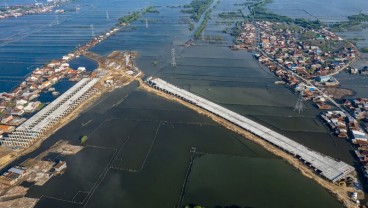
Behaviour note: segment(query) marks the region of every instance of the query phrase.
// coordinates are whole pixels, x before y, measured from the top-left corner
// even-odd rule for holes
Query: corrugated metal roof
[[[12,172],[20,175],[22,175],[24,172],[25,171],[17,168],[11,167],[13,168],[10,168],[8,172]]]

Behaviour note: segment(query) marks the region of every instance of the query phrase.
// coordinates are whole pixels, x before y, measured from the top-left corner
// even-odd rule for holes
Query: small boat
[[[53,96],[58,96],[60,93],[56,91],[55,91],[53,92],[52,93]]]

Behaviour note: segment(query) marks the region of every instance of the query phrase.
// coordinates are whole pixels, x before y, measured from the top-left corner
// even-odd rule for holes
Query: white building
[[[39,138],[48,130],[56,125],[60,120],[66,116],[81,104],[85,100],[92,94],[98,91],[92,87],[98,82],[100,78],[84,78],[77,83],[71,88],[62,95],[56,99],[21,125],[11,134],[7,137],[0,139],[0,144],[7,146],[15,146],[28,147]]]

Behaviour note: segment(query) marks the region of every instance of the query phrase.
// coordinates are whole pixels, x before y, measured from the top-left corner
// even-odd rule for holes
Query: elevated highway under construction
[[[337,182],[342,179],[345,178],[354,171],[354,168],[344,162],[336,160],[326,155],[324,155],[292,140],[266,127],[243,116],[205,99],[187,91],[179,88],[159,78],[149,78],[145,81],[148,85],[167,94],[175,96],[180,99],[207,111],[217,116],[222,118],[235,125],[263,139],[269,143],[275,146],[298,159],[311,169],[317,174],[331,182]]]
[[[10,134],[6,137],[0,139],[0,144],[4,146],[13,147],[28,147],[38,140],[44,134],[49,130],[55,126],[59,121],[69,114],[76,108],[85,100],[98,90],[93,87],[101,78],[84,78],[77,83],[67,91],[63,94],[30,118],[24,123],[18,127],[14,132]]]

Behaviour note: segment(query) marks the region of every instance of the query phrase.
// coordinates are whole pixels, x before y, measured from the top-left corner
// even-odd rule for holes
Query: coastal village
[[[349,139],[356,149],[355,153],[360,164],[363,175],[368,182],[368,138],[366,133],[368,132],[367,124],[368,120],[368,99],[364,98],[348,99],[342,100],[341,106],[342,110],[328,110],[334,108],[334,103],[329,102],[331,98],[341,99],[345,95],[343,90],[338,89],[339,81],[332,76],[343,70],[353,71],[356,73],[363,71],[364,75],[364,69],[356,69],[350,66],[360,54],[358,50],[353,44],[346,41],[326,28],[322,28],[318,30],[310,29],[278,22],[258,21],[260,22],[246,22],[242,23],[243,30],[236,39],[232,49],[236,50],[243,49],[252,51],[256,50],[255,58],[264,65],[280,79],[274,83],[280,85],[285,85],[304,100],[309,100],[313,102],[315,107],[321,110],[320,119],[338,138]],[[351,195],[352,201],[357,199],[356,192]],[[355,189],[362,193],[362,188]],[[332,91],[336,93],[327,93]]]
[[[105,58],[87,51],[121,29],[114,28],[103,35],[96,37],[85,45],[77,47],[75,51],[34,70],[18,87],[11,92],[0,93],[0,136],[1,144],[15,151],[24,149],[41,137],[46,137],[46,132],[51,133],[57,122],[61,122],[64,115],[68,115],[93,94],[101,91],[101,86],[105,91],[123,86],[126,82],[143,75],[134,64],[133,59],[138,55],[133,52],[125,52],[115,51]],[[233,45],[232,49],[258,50],[255,57],[260,63],[268,67],[279,79],[275,84],[287,86],[303,99],[312,101],[318,109],[325,110],[334,108],[333,103],[314,86],[325,88],[338,86],[339,82],[332,75],[348,68],[359,54],[358,50],[351,44],[324,28],[318,30],[290,27],[280,23],[263,22],[243,23],[244,32],[237,38],[237,44]],[[70,155],[77,154],[84,147],[71,145],[64,141],[60,141],[48,150],[35,158],[29,159],[21,164],[11,167],[0,175],[0,207],[32,207],[37,203],[37,199],[25,198],[28,188],[22,185],[26,182],[38,186],[44,185],[48,180],[67,171],[67,162],[59,159],[51,161],[44,158],[50,153],[56,153],[62,155]],[[330,129],[340,138],[350,139],[357,148],[355,152],[360,162],[363,174],[368,178],[368,139],[360,123],[368,119],[368,99],[360,98],[352,100],[346,100],[342,105],[346,111],[321,111],[321,118]],[[46,106],[38,100],[41,93],[51,93],[56,97],[60,95],[53,86],[62,79],[77,82],[74,91],[66,93],[61,101]],[[71,69],[68,62],[82,55],[99,62],[99,69],[91,73],[83,67],[76,69]],[[339,185],[355,187],[354,192],[350,193],[351,200],[358,205],[363,195],[362,189],[356,180],[339,181]],[[68,109],[62,107],[65,101],[73,101],[73,105]],[[41,124],[40,135],[33,129]],[[31,137],[31,143],[24,142]],[[331,44],[335,48],[325,48]],[[48,120],[51,116],[58,120]],[[41,120],[52,121],[48,124]],[[313,80],[305,83],[304,79]],[[35,131],[37,136],[33,137]]]
[[[254,24],[248,23],[243,23],[244,31],[237,39],[238,44],[233,46],[234,49],[251,49],[255,47],[258,39],[259,46],[266,55],[259,54],[257,58],[261,62],[267,66],[272,70],[277,70],[277,66],[273,60],[288,69],[306,78],[315,78],[319,76],[325,76],[340,71],[348,66],[359,54],[358,49],[352,44],[344,40],[340,37],[324,28],[317,30],[309,29],[296,26],[290,26],[286,24],[275,22],[261,21]],[[334,85],[334,83],[325,83],[328,85]],[[268,57],[272,57],[271,61]]]
[[[38,14],[55,12],[56,13],[62,13],[65,11],[61,9],[55,10],[55,8],[57,8],[61,4],[69,2],[71,0],[48,0],[47,3],[40,3],[36,2],[35,4],[31,5],[23,5],[7,6],[3,9],[0,9],[0,19],[13,18],[17,18],[26,15],[31,15]],[[6,3],[5,0],[4,3]]]
[[[16,150],[22,147],[27,147],[41,136],[45,134],[44,131],[49,130],[62,118],[68,114],[82,102],[101,89],[93,88],[94,84],[103,82],[99,85],[103,92],[107,89],[121,86],[129,82],[134,78],[144,76],[134,64],[134,59],[137,54],[131,51],[127,52],[114,51],[108,57],[104,57],[88,52],[88,50],[116,33],[143,14],[143,13],[155,11],[150,7],[138,12],[134,13],[119,19],[117,26],[112,28],[108,31],[101,35],[93,37],[93,39],[84,45],[77,46],[75,50],[64,56],[60,59],[54,60],[40,68],[36,68],[18,87],[9,92],[0,93],[0,142],[2,145],[9,144],[11,148]],[[64,78],[69,80],[78,83],[54,101],[56,106],[48,104],[44,109],[45,103],[41,103],[38,99],[41,93],[51,93],[55,97],[60,95],[53,86]],[[69,62],[85,54],[86,57],[98,62],[100,68],[92,72],[81,66],[76,69],[70,68]],[[65,3],[69,0],[48,0],[48,4]],[[38,130],[43,130],[35,135],[34,132],[24,132],[36,126]],[[69,108],[59,108],[67,101],[73,103]],[[58,114],[56,120],[50,117],[57,112]],[[50,116],[48,123],[41,121]],[[6,148],[1,150],[0,152],[7,152]],[[78,93],[78,97],[72,96]],[[17,132],[20,128],[22,132]]]
[[[0,94],[0,118],[1,122],[0,129],[0,139],[1,145],[0,156],[7,162],[0,164],[3,165],[17,157],[7,157],[16,151],[20,153],[34,143],[45,138],[54,131],[58,124],[62,125],[64,116],[68,117],[79,114],[73,112],[81,106],[85,105],[85,99],[94,99],[104,93],[131,82],[136,77],[142,77],[143,75],[134,64],[134,59],[138,53],[130,51],[131,52],[114,51],[108,57],[103,57],[87,51],[91,48],[120,30],[117,26],[104,34],[94,38],[86,44],[78,47],[75,51],[64,56],[58,60],[54,60],[42,67],[36,69],[15,89],[11,92],[7,93],[5,92]],[[29,189],[21,185],[24,181],[38,186],[42,186],[52,177],[63,173],[67,167],[66,161],[57,160],[51,161],[42,159],[48,154],[53,152],[63,155],[73,155],[80,151],[84,147],[70,145],[66,142],[62,140],[36,158],[30,159],[19,165],[11,167],[0,175],[0,207],[33,207],[38,200],[24,197]],[[77,82],[74,86],[51,103],[46,105],[37,100],[41,93],[53,93],[54,97],[60,95],[53,86],[62,79],[67,79],[73,82]],[[68,62],[82,55],[98,62],[99,68],[92,72],[87,71],[85,67],[80,67],[77,69],[71,69]],[[42,133],[31,139],[29,131],[34,126],[40,126],[43,120],[50,120],[42,125]],[[65,102],[73,103],[69,108],[63,107]],[[98,94],[89,98],[93,93]],[[26,126],[24,130],[22,126]]]
[[[32,208],[37,203],[38,199],[25,197],[30,184],[37,186],[42,186],[53,177],[64,173],[67,168],[67,162],[56,158],[52,160],[46,159],[49,154],[54,153],[62,156],[75,155],[84,148],[82,146],[70,145],[67,141],[60,140],[53,146],[36,157],[28,159],[21,164],[9,168],[0,175],[0,207]],[[84,78],[75,85],[77,85],[85,80],[97,80],[95,86],[100,92],[100,97],[105,91],[106,93],[133,81],[133,77],[139,77],[144,75],[133,65],[133,59],[137,54],[134,52],[125,52],[115,51],[106,57],[101,57],[96,54],[90,53],[84,54],[89,57],[94,57],[105,70],[97,70],[99,74],[103,78]],[[12,144],[19,144],[21,139],[26,140],[30,136],[20,137],[14,137],[20,141],[16,142],[12,142],[10,146],[3,142],[13,139],[12,135],[16,133],[10,133],[8,138],[1,140],[2,144],[11,148],[20,149],[28,149],[21,146],[15,146]],[[41,140],[47,138],[57,124],[62,125],[62,120],[58,119],[58,123],[53,123],[45,127],[46,133],[39,136],[35,139]],[[59,105],[59,108],[63,108],[57,99],[47,106]],[[48,115],[54,117],[58,117],[56,112],[62,109],[57,109]],[[85,143],[87,137],[85,135],[80,139],[81,145]],[[38,118],[41,112],[39,112],[25,122],[30,121],[36,117]],[[85,101],[85,95],[77,99]],[[71,113],[72,111],[68,110],[67,113],[77,115],[77,113]],[[78,92],[74,95],[79,97]],[[49,120],[46,116],[45,120]],[[96,76],[92,74],[89,76]],[[93,82],[88,82],[88,84]]]
[[[98,77],[107,77],[107,80],[101,79],[104,83],[103,86],[108,87],[119,86],[126,81],[126,77],[121,75],[122,71],[126,75],[132,77],[137,77],[141,76],[141,72],[134,65],[134,59],[137,54],[133,52],[114,52],[107,57],[101,57],[95,54],[88,52],[88,50],[118,32],[142,13],[125,16],[119,24],[102,35],[96,36],[90,41],[84,45],[77,46],[75,50],[57,60],[54,60],[40,68],[37,68],[29,75],[25,79],[18,87],[9,92],[0,93],[0,142],[5,142],[19,126],[23,124],[33,115],[45,106],[45,103],[41,103],[38,99],[42,93],[50,93],[55,97],[60,94],[53,86],[61,80],[66,78],[70,81],[77,82],[87,78],[92,79]],[[88,71],[85,67],[81,66],[76,69],[70,68],[69,62],[76,58],[80,57],[82,54],[89,58],[98,62],[100,67],[104,67],[104,70],[95,70],[94,72]],[[65,3],[69,0],[49,0],[48,4],[58,5],[55,3]],[[115,77],[120,77],[121,79],[114,83]],[[143,11],[149,12],[150,8]],[[14,148],[20,147],[16,145]],[[5,152],[6,150],[1,150]]]
[[[16,88],[11,92],[4,92],[0,94],[0,139],[5,135],[13,132],[17,126],[21,125],[31,115],[42,108],[44,104],[37,100],[41,93],[51,93],[55,96],[59,95],[59,92],[55,91],[54,85],[62,79],[68,79],[71,81],[78,81],[85,77],[92,77],[96,75],[91,72],[87,71],[85,67],[79,67],[77,70],[70,68],[69,63],[72,60],[87,52],[89,48],[93,47],[105,39],[117,32],[120,28],[114,28],[108,32],[95,38],[86,44],[77,48],[74,52],[69,53],[58,60],[54,60],[42,67],[36,69]]]

